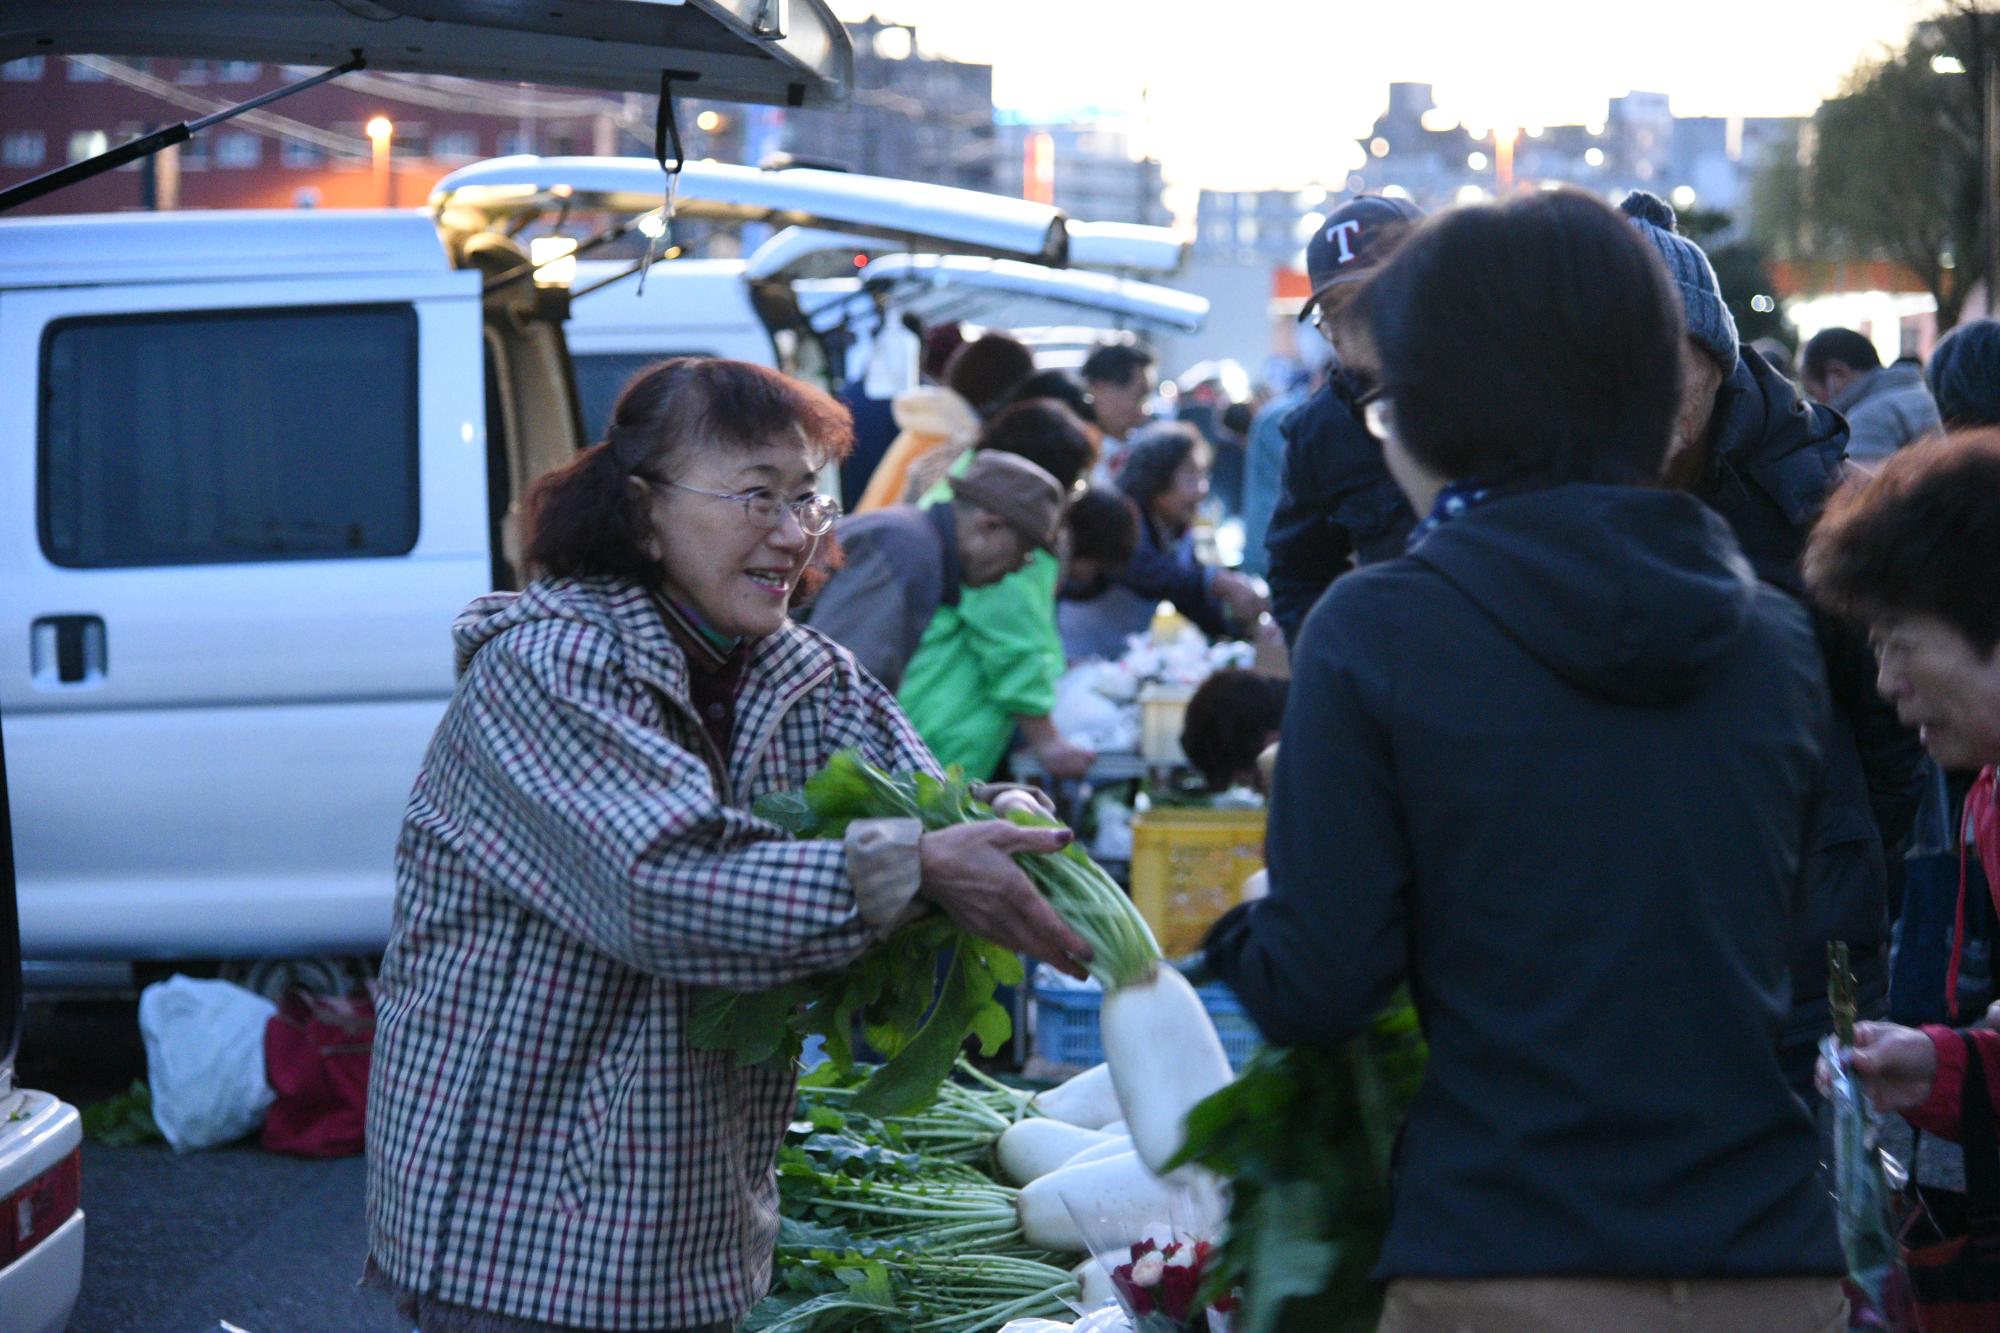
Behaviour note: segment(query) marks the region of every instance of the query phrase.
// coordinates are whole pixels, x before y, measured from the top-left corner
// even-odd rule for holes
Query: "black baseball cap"
[[[1407,199],[1376,195],[1356,196],[1331,212],[1306,246],[1306,268],[1312,291],[1298,315],[1300,322],[1308,318],[1317,303],[1332,287],[1364,277],[1383,256],[1370,253],[1382,237],[1422,220],[1424,212]]]

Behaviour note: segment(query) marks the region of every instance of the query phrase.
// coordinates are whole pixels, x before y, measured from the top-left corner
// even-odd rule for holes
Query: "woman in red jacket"
[[[1804,561],[1807,584],[1820,602],[1867,622],[1878,659],[1878,687],[1906,725],[1917,727],[1930,754],[1947,769],[1981,769],[1963,814],[1990,884],[2000,889],[2000,814],[1996,814],[1994,765],[2000,762],[2000,429],[1956,434],[1898,451],[1873,479],[1838,491],[1812,538]],[[1963,1042],[1947,1027],[1857,1024],[1852,1068],[1881,1109],[1901,1112],[1920,1129],[1955,1139],[1966,1059]],[[2000,1031],[1987,1028],[1991,1015],[1975,1031],[1996,1102],[2000,1102]]]

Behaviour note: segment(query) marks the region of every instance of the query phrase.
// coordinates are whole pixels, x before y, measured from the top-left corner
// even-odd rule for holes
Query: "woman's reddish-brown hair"
[[[685,458],[703,451],[746,452],[780,440],[802,435],[816,468],[844,459],[853,443],[849,411],[825,392],[766,367],[721,358],[683,357],[661,362],[639,373],[617,398],[605,439],[582,451],[570,464],[544,475],[531,489],[525,507],[525,561],[536,574],[563,577],[608,575],[657,584],[661,565],[646,553],[649,517],[627,487],[628,477],[672,482]]]
[[[1936,616],[1954,627],[1983,656],[2000,646],[2000,430],[1990,428],[1947,435],[1907,446],[1891,456],[1874,477],[1845,483],[1834,494],[1810,538],[1803,560],[1805,580],[1816,601],[1863,622],[1913,614]]]

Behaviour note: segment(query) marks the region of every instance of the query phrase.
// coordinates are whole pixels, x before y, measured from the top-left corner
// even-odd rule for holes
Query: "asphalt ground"
[[[179,1154],[162,1144],[125,1148],[85,1141],[82,1198],[88,1220],[83,1285],[69,1333],[221,1333],[227,1323],[246,1333],[408,1333],[383,1296],[356,1288],[365,1253],[365,1162],[358,1157],[319,1162],[264,1152],[252,1141],[215,1151]],[[16,1068],[21,1080],[82,1107],[124,1090],[145,1072],[134,1001],[31,1004]]]
[[[122,1148],[87,1140],[83,1160],[83,1203],[88,1219],[84,1280],[69,1333],[376,1333],[409,1333],[383,1296],[356,1287],[365,1252],[365,1162],[357,1157],[320,1162],[264,1152],[252,1140],[228,1148],[179,1155],[163,1144]],[[123,1091],[146,1074],[134,1000],[31,1003],[17,1063],[20,1082],[55,1093],[81,1108]],[[1926,1183],[1963,1189],[1962,1166],[1955,1146],[1926,1138],[1920,1175]],[[1890,1150],[1907,1159],[1910,1136],[1898,1120],[1886,1136]]]

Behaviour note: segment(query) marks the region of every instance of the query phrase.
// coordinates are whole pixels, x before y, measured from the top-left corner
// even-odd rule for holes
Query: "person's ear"
[[[663,553],[656,529],[652,523],[650,510],[652,497],[652,489],[642,477],[628,475],[625,479],[625,493],[627,502],[631,505],[638,533],[641,551],[649,560],[657,562],[663,559]]]

